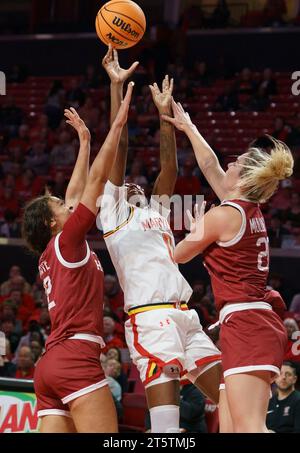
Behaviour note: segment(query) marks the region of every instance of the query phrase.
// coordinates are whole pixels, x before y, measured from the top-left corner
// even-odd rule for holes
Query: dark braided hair
[[[49,205],[49,201],[51,200],[51,196],[48,194],[29,202],[25,208],[22,225],[22,236],[26,242],[27,247],[37,255],[41,255],[46,248],[52,236],[51,226],[50,226],[53,214]]]

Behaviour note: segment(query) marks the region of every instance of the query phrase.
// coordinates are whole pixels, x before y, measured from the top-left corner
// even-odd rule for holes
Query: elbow
[[[185,264],[190,260],[184,256],[184,255],[175,249],[174,256],[174,260],[176,264]]]

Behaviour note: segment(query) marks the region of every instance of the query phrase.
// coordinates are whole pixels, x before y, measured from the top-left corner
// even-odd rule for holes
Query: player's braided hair
[[[22,226],[22,236],[26,242],[27,247],[36,254],[38,255],[42,254],[51,238],[52,234],[50,223],[53,216],[49,203],[51,199],[50,194],[46,193],[46,195],[40,197],[28,203],[24,212]]]

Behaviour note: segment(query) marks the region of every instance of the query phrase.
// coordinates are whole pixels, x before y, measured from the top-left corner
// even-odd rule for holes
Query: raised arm
[[[130,68],[126,70],[121,68],[119,64],[117,50],[113,49],[109,44],[109,49],[102,62],[103,66],[111,80],[111,84],[110,88],[111,94],[111,125],[115,119],[123,98],[123,92],[124,82],[132,75],[139,63],[137,62],[133,63]],[[109,179],[115,186],[122,186],[124,182],[126,170],[128,147],[128,130],[127,125],[125,125],[122,132],[118,149],[116,160],[109,177]]]
[[[176,146],[175,131],[173,125],[167,122],[163,117],[163,115],[171,115],[172,111],[171,102],[172,104],[173,78],[170,82],[168,76],[166,76],[162,84],[162,92],[156,83],[152,86],[150,84],[150,89],[152,94],[153,100],[159,112],[160,118],[160,163],[161,169],[153,188],[153,195],[163,196],[164,195],[172,196],[173,194],[176,182],[178,170],[177,153]]]
[[[225,172],[223,170],[220,165],[217,157],[212,149],[199,132],[196,126],[192,122],[188,113],[185,112],[180,103],[176,103],[172,100],[172,105],[174,118],[163,116],[164,119],[172,124],[180,130],[185,132],[191,143],[199,166],[203,174],[214,191],[220,200],[226,199],[226,189],[224,183]]]
[[[67,119],[66,123],[70,125],[77,131],[79,139],[80,145],[78,156],[71,178],[66,191],[65,200],[66,206],[75,210],[83,193],[87,180],[89,170],[90,144],[91,136],[89,130],[74,108],[70,108],[65,110],[65,116]]]
[[[122,104],[108,134],[105,141],[102,146],[91,167],[88,177],[87,182],[81,201],[89,210],[96,214],[98,210],[96,204],[98,197],[103,194],[105,185],[108,180],[115,161],[122,131],[127,121],[128,112],[133,89],[134,83],[130,82],[128,86],[126,95]]]

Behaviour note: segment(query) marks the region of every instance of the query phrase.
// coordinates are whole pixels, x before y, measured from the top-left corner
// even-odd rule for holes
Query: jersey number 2
[[[269,270],[269,243],[268,238],[264,237],[262,237],[257,240],[256,245],[258,247],[264,246],[264,250],[258,253],[258,255],[257,266],[259,271],[265,272]]]
[[[50,294],[52,290],[52,285],[51,280],[49,276],[47,276],[43,281],[43,285],[45,290],[46,296],[47,297],[48,309],[49,311],[56,305],[54,301],[51,301],[50,303]]]

